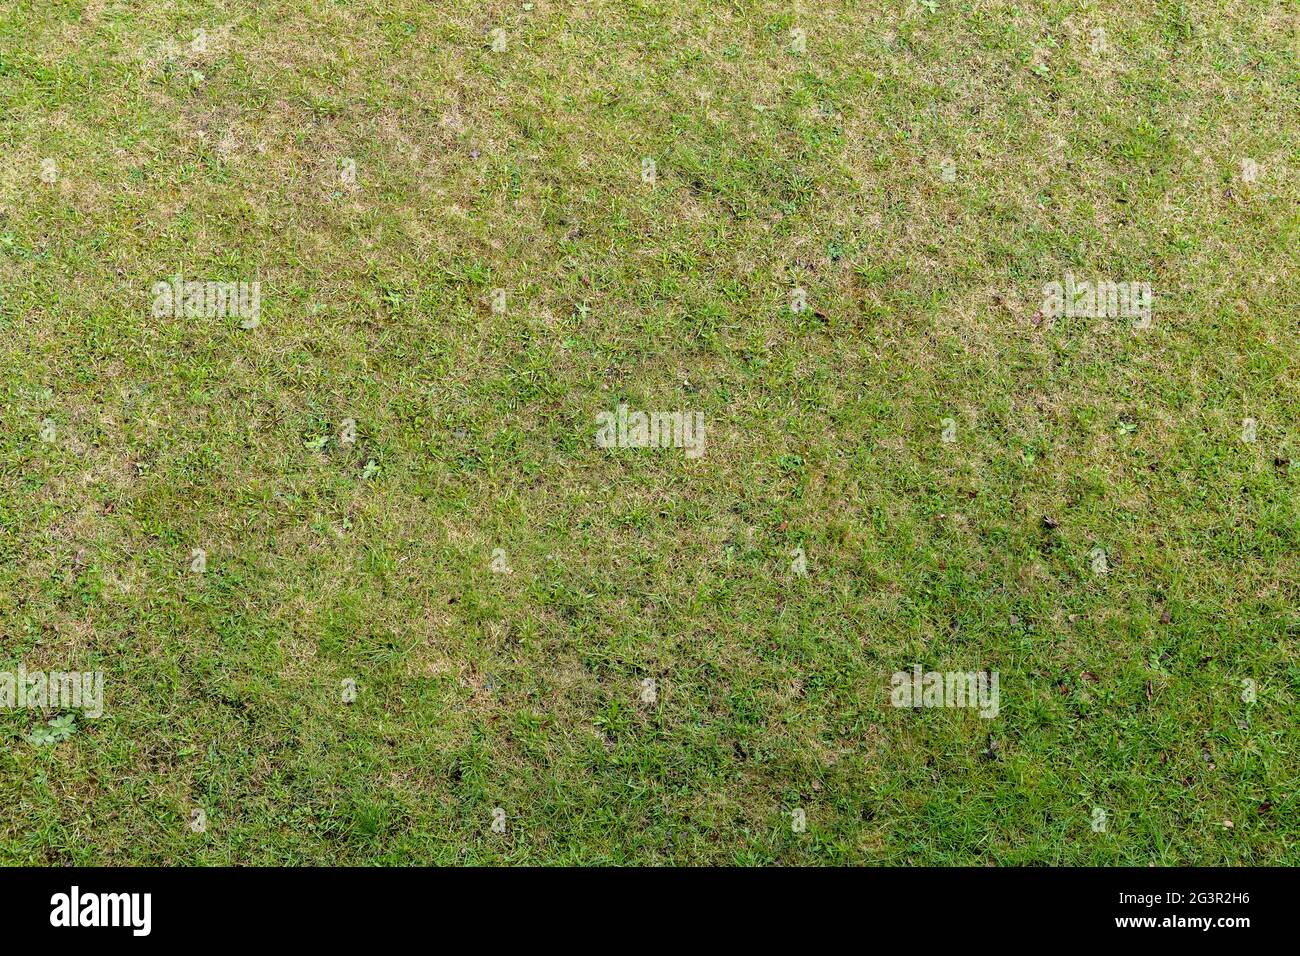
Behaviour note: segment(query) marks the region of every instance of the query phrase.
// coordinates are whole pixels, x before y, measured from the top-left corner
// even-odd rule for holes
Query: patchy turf
[[[106,712],[96,720],[54,709],[0,709],[0,862],[41,864],[626,863],[1300,864],[1298,243],[1300,239],[1300,13],[1284,2],[628,2],[6,0],[0,22],[0,669],[103,671]],[[1066,275],[1151,283],[1152,321],[1044,315],[1042,288]],[[997,671],[1000,712],[891,706],[891,675],[919,663],[927,671]],[[599,447],[596,416],[619,406],[703,413],[705,450]],[[258,318],[154,315],[154,283],[185,280],[261,282]]]

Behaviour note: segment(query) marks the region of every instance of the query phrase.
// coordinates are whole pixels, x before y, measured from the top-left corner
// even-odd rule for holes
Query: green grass
[[[6,0],[0,22],[0,670],[103,670],[106,713],[52,744],[32,739],[58,713],[0,709],[0,861],[16,864],[1300,864],[1300,513],[1300,321],[1300,13],[1278,0],[1090,2],[622,2]],[[1157,301],[1149,330],[1111,319],[1040,319],[1041,287],[1065,274],[1150,282]],[[595,416],[618,405],[705,413],[707,452],[597,448]],[[889,675],[912,667],[1000,672],[1001,713],[890,707]],[[178,272],[192,280],[262,281],[261,322],[152,316],[150,287]],[[193,548],[207,551],[207,573],[190,573]]]

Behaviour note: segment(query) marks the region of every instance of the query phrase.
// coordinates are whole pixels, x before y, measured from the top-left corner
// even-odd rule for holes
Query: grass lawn
[[[0,708],[0,862],[11,864],[1300,864],[1300,293],[1300,10],[1291,0],[891,0],[887,2],[331,0],[3,0],[0,35],[0,670],[103,672],[103,716],[53,706]],[[999,709],[892,706],[891,677],[912,670],[998,673]],[[601,447],[597,417],[619,408],[701,413],[701,448]],[[1045,286],[1066,280],[1150,283],[1150,319],[1045,310]],[[155,285],[180,281],[260,283],[257,316],[158,309]]]

